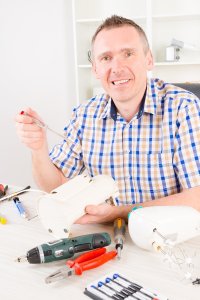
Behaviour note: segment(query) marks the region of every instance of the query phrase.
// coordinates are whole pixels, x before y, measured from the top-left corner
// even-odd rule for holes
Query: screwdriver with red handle
[[[6,193],[8,189],[8,185],[4,186],[3,184],[0,184],[0,198],[6,195]]]
[[[32,116],[28,113],[24,111],[21,111],[20,114],[32,118],[32,122],[38,126],[38,127],[50,130],[52,132],[60,137],[65,139],[66,137],[63,135],[54,130],[47,125],[47,124],[40,120]]]
[[[68,277],[75,274],[76,275],[81,275],[84,271],[95,268],[101,265],[102,265],[112,259],[117,255],[117,253],[114,249],[114,251],[106,252],[106,248],[98,248],[100,249],[93,250],[84,254],[80,255],[79,257],[74,260],[68,260],[65,267],[58,270],[47,277],[46,276],[45,282],[47,283],[51,283]]]

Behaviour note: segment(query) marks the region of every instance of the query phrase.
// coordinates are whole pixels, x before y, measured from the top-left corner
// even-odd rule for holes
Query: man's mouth
[[[125,80],[120,80],[112,81],[112,84],[115,85],[121,85],[126,83],[129,82],[130,79],[123,79]]]

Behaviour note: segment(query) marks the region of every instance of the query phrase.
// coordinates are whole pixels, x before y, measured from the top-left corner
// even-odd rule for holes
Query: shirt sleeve
[[[75,108],[71,119],[68,125],[64,129],[65,134],[66,138],[63,142],[54,146],[49,155],[51,159],[55,166],[59,168],[63,173],[66,178],[71,178],[82,173],[85,168],[83,160],[81,142],[81,129],[79,124],[80,122],[77,112],[78,108]]]
[[[189,188],[194,187],[200,185],[200,100],[197,98],[193,100],[184,107],[179,110],[177,122],[177,130],[175,138],[175,145],[174,162],[173,160],[175,170],[182,188]]]

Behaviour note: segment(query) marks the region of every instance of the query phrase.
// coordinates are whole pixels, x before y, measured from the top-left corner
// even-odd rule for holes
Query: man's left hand
[[[128,209],[126,213],[125,211],[125,217],[124,214],[124,208],[126,207],[120,206],[113,206],[106,203],[102,203],[104,204],[96,205],[87,205],[85,208],[85,215],[84,215],[77,220],[76,221],[75,223],[78,224],[85,224],[100,223],[104,223],[113,222],[116,218],[120,217],[124,217],[126,218],[128,213]],[[131,208],[129,205],[129,210],[130,212]]]

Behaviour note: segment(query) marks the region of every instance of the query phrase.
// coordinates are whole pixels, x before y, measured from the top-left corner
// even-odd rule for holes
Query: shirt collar
[[[143,112],[152,114],[156,114],[156,103],[158,103],[158,93],[157,88],[153,79],[151,79],[151,78],[147,80],[147,87],[144,94],[141,102],[139,111],[137,115],[137,119],[138,119],[142,116]],[[111,97],[107,100],[107,106],[106,104],[105,108],[100,117],[103,118],[107,118],[105,117],[112,118],[115,122],[117,119],[117,109]]]
[[[113,120],[116,121],[117,119],[117,109],[113,100],[111,99],[110,115]],[[144,105],[146,96],[146,92],[147,90],[146,88],[140,105],[139,111],[137,115],[137,119],[138,119],[142,116],[144,109]]]
[[[117,109],[113,100],[112,99],[111,97],[108,102],[108,104],[105,109],[104,112],[104,116],[102,113],[102,117],[110,116],[115,122],[117,119]],[[139,111],[137,115],[137,119],[139,119],[142,115],[143,114],[145,101],[147,89],[145,91],[141,102]]]
[[[155,83],[154,79],[150,78],[147,81],[147,89],[146,98],[144,106],[144,111],[145,113],[156,114],[156,108],[158,101],[158,96],[159,98],[157,87],[155,84]]]
[[[105,101],[107,102],[103,111],[100,116],[100,118],[104,119],[105,118],[111,118],[110,112],[111,110],[111,102],[112,100],[109,96],[108,100]]]

